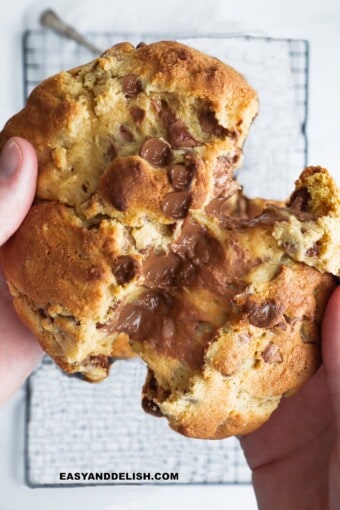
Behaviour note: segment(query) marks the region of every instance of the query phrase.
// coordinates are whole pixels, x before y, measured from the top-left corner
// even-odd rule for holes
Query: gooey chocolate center
[[[237,269],[230,270],[230,265],[219,242],[201,225],[188,218],[183,224],[180,236],[172,244],[168,253],[151,251],[146,254],[141,266],[141,280],[137,298],[130,302],[123,302],[118,305],[112,330],[127,333],[133,341],[145,342],[156,351],[185,363],[195,370],[202,366],[206,347],[212,340],[217,330],[225,321],[231,310],[231,302],[234,295],[245,287],[237,274]],[[128,259],[122,258],[119,273],[130,273],[131,263]],[[231,278],[228,274],[236,275]]]

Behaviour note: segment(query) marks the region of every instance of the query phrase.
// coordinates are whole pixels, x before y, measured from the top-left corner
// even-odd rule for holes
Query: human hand
[[[322,340],[323,364],[315,375],[293,396],[283,400],[268,422],[255,432],[241,438],[240,442],[253,473],[253,482],[258,504],[260,510],[336,510],[340,508],[340,287],[336,288],[329,302],[323,319]]]
[[[7,141],[0,156],[0,246],[12,235],[21,224],[31,205],[35,191],[37,172],[37,159],[33,148],[26,140],[16,137]],[[19,387],[39,362],[42,356],[42,351],[37,341],[32,333],[19,319],[14,309],[11,298],[0,266],[0,373],[1,377],[0,392],[0,404],[6,401]]]

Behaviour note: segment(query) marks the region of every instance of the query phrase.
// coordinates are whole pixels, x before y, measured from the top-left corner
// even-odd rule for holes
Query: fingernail
[[[15,173],[21,162],[22,157],[20,148],[14,139],[10,138],[5,144],[1,153],[0,158],[0,177],[5,180],[10,179]]]

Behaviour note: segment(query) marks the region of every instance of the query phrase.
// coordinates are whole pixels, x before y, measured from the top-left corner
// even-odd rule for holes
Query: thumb
[[[323,359],[326,371],[328,385],[331,397],[337,425],[337,428],[340,434],[340,286],[338,286],[332,295],[329,301],[324,315],[322,327],[322,349]]]
[[[35,152],[33,148],[29,142],[19,137],[13,137],[6,141],[0,156],[0,246],[15,232],[22,222],[28,211],[34,198],[37,174],[37,160]]]

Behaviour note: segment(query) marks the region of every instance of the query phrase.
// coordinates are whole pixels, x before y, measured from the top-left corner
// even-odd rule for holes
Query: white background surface
[[[204,3],[193,0],[175,0],[163,3],[159,0],[126,0],[122,1],[96,0],[70,3],[65,0],[46,1],[14,0],[8,2],[3,1],[0,23],[1,44],[0,119],[1,126],[22,105],[21,33],[23,29],[33,25],[42,6],[54,7],[60,15],[83,30],[96,30],[103,28],[120,31],[156,31],[228,33],[249,33],[261,35],[307,38],[311,44],[309,109],[308,127],[309,149],[309,163],[327,167],[340,183],[339,147],[340,143],[340,2],[335,0],[210,0]],[[96,508],[118,510],[151,510],[160,508],[164,510],[188,508],[202,509],[250,510],[257,509],[252,489],[247,487],[106,487],[71,489],[30,489],[25,487],[23,479],[23,392],[19,391],[0,411],[0,510],[17,510],[23,507],[27,510],[56,509],[62,508],[66,510]]]

